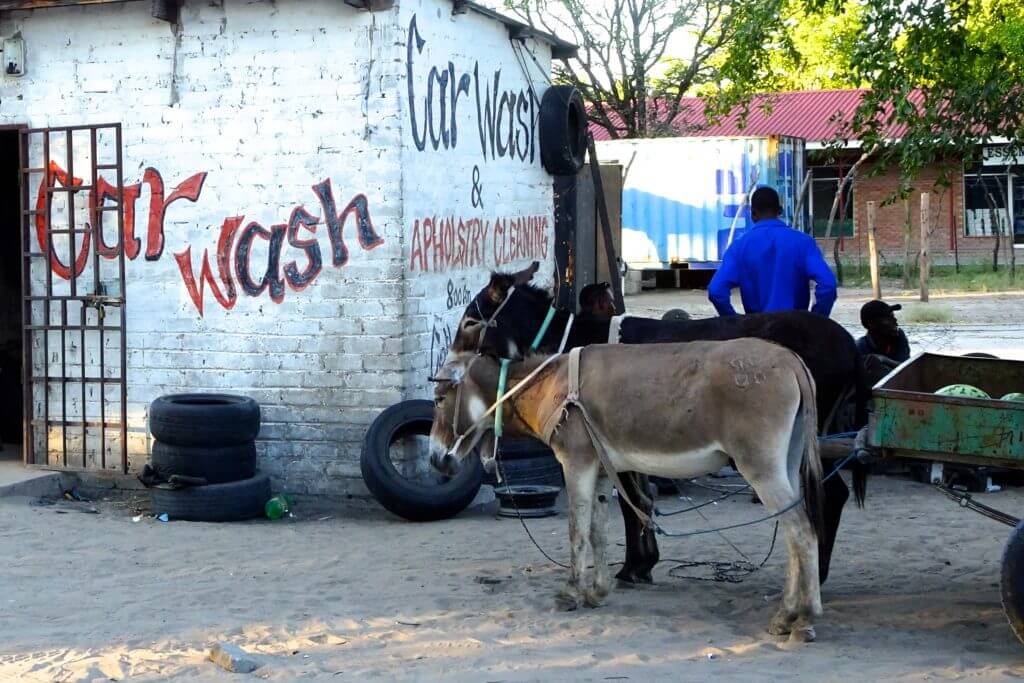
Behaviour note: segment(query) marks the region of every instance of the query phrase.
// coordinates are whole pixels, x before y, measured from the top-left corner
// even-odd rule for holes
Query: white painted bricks
[[[134,238],[126,268],[129,424],[133,465],[145,462],[148,434],[146,407],[158,394],[212,390],[250,395],[263,406],[259,465],[291,492],[363,493],[357,462],[364,429],[380,410],[401,399],[428,396],[427,379],[463,308],[495,267],[519,269],[535,259],[543,262],[538,281],[549,282],[554,252],[551,181],[540,165],[535,116],[547,82],[525,51],[518,60],[505,26],[475,13],[451,16],[451,0],[405,0],[392,11],[370,14],[333,0],[185,1],[179,33],[149,15],[146,2],[3,13],[0,36],[21,32],[28,53],[25,77],[0,80],[0,123],[35,127],[122,122],[126,191],[134,191]],[[551,54],[544,44],[527,41],[525,46],[547,70]],[[499,150],[511,139],[514,152]],[[161,250],[150,235],[163,237]]]

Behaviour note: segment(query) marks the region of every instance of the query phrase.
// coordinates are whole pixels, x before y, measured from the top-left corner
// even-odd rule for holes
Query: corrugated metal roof
[[[739,108],[713,125],[706,125],[703,102],[697,97],[683,98],[683,113],[676,117],[674,125],[679,136],[686,137],[786,135],[803,138],[809,142],[823,142],[833,139],[860,103],[864,90],[832,90],[828,91],[800,91],[757,96],[753,100],[746,120],[741,127]],[[613,139],[610,134],[601,124],[591,123],[591,129],[596,140]],[[899,125],[887,128],[889,136],[899,137],[905,129]],[[613,116],[613,125],[617,125],[622,119]],[[767,103],[771,111],[762,109]]]

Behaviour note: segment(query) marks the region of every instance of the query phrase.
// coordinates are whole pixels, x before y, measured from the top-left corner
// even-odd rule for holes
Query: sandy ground
[[[332,513],[329,518],[220,525],[132,520],[132,510],[102,502],[96,515],[11,500],[0,502],[0,585],[4,586],[0,619],[0,681],[222,681],[248,678],[222,672],[203,658],[212,642],[232,642],[259,656],[265,665],[252,676],[272,681],[702,681],[712,677],[735,681],[1007,680],[1024,677],[1024,647],[1012,636],[1001,611],[997,586],[1000,555],[1010,529],[959,508],[924,485],[889,477],[873,479],[866,510],[849,509],[843,522],[832,576],[823,590],[825,611],[815,643],[795,647],[764,632],[783,582],[784,548],[778,547],[764,569],[736,585],[670,578],[671,560],[658,565],[655,587],[614,591],[605,607],[573,613],[554,612],[552,596],[565,574],[539,556],[516,520],[495,518],[493,507],[473,509],[446,523],[411,524],[375,511]],[[664,557],[730,561],[738,557],[720,536],[661,541]],[[567,558],[565,516],[528,522],[539,542],[558,560]],[[756,518],[763,510],[740,495],[711,507],[707,517],[718,525]],[[770,523],[726,533],[739,549],[759,561],[771,541]],[[1024,507],[1022,490],[982,495],[985,502],[1014,512]],[[672,518],[672,528],[700,528],[705,520]],[[618,514],[609,525],[613,542],[622,542]],[[685,492],[694,501],[712,495],[694,488]],[[680,502],[663,497],[666,509]]]
[[[673,578],[669,559],[659,564],[654,587],[616,590],[603,609],[556,613],[552,597],[565,573],[544,560],[516,521],[496,518],[494,504],[436,524],[411,524],[368,506],[320,511],[301,507],[295,520],[224,525],[133,521],[134,510],[124,501],[95,503],[98,514],[81,513],[82,505],[35,505],[19,499],[0,499],[0,681],[224,681],[251,678],[222,672],[203,658],[214,642],[231,642],[258,656],[264,664],[252,677],[276,681],[703,681],[713,677],[733,681],[1009,680],[1024,677],[1024,649],[1008,628],[999,603],[999,566],[1008,528],[957,507],[926,486],[893,476],[873,478],[866,510],[846,509],[830,580],[823,589],[825,610],[816,643],[795,647],[764,632],[782,587],[785,550],[781,543],[764,568],[737,585]],[[915,350],[990,351],[1024,359],[1024,295],[941,299],[954,316],[953,324],[906,327]],[[758,562],[772,539],[770,523],[716,535],[661,542],[665,558],[729,561],[739,558],[725,538]],[[630,313],[652,316],[679,306],[698,316],[712,315],[703,293],[664,290],[627,299]],[[672,518],[670,528],[705,528],[753,519],[764,513],[743,495],[708,508],[708,521],[692,516]],[[567,559],[565,515],[528,522],[539,542],[557,559]],[[857,332],[857,311],[869,293],[844,291],[834,317]],[[986,503],[1013,514],[1024,509],[1024,488],[979,495]],[[623,540],[617,510],[609,527],[614,544]],[[693,487],[684,493],[693,501],[706,500],[707,492]],[[687,503],[666,497],[663,507]]]

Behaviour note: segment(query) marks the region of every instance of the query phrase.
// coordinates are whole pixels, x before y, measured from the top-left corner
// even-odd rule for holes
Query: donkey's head
[[[467,307],[450,348],[454,352],[476,351],[493,357],[517,360],[523,358],[543,320],[552,300],[552,294],[529,283],[539,268],[539,263],[534,262],[527,269],[514,273],[492,273],[490,280]]]
[[[488,395],[493,400],[494,392],[492,387],[489,395],[478,377],[472,372],[477,363],[494,364],[493,360],[480,358],[473,352],[450,352],[445,363],[431,380],[435,383],[434,399],[435,403],[434,418],[430,436],[431,442],[430,462],[437,470],[450,475],[457,471],[463,460],[472,453],[483,438],[491,439],[490,433],[493,428],[493,420],[473,428],[489,408]],[[487,462],[486,456],[482,454],[485,466]]]

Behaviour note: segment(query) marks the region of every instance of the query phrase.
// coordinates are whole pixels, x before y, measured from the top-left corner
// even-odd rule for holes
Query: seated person
[[[615,314],[615,306],[609,283],[602,282],[588,285],[582,288],[579,295],[579,318],[612,318]]]
[[[868,333],[857,340],[857,347],[863,357],[868,380],[873,385],[901,363],[909,359],[910,353],[908,339],[898,325],[894,312],[902,309],[900,304],[891,305],[879,300],[873,300],[865,304],[860,311],[861,322]]]

